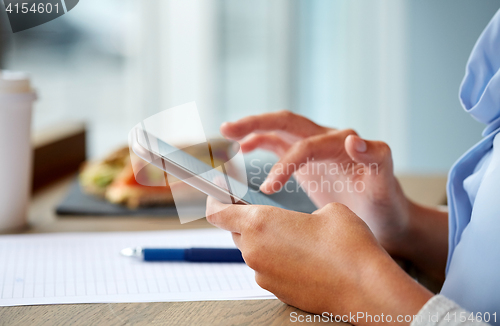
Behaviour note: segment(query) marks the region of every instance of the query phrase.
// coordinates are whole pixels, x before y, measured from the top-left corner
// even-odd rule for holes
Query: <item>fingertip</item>
[[[365,160],[364,154],[363,152],[359,152],[357,148],[356,143],[358,136],[354,135],[349,135],[345,140],[345,151],[354,162],[361,162]]]
[[[355,144],[354,146],[357,152],[361,153],[365,153],[367,150],[367,146],[366,142],[362,139],[358,137],[355,140]]]
[[[253,149],[248,147],[241,147],[241,150],[243,154],[246,154],[253,151]]]
[[[352,135],[348,135],[345,140],[346,142],[350,142],[353,141],[354,138],[358,136],[354,135],[350,134]]]
[[[281,190],[282,187],[282,183],[278,180],[274,180],[276,179],[268,177],[260,187],[260,191],[267,195],[270,195],[276,193],[277,191]]]
[[[240,148],[243,154],[245,154],[253,151],[260,147],[258,143],[253,141],[248,141],[250,142],[240,143]]]
[[[206,205],[206,213],[208,214],[213,204],[213,198],[211,196],[207,196]]]
[[[218,226],[219,221],[221,217],[219,213],[225,209],[229,208],[224,206],[229,206],[227,205],[222,203],[215,198],[211,196],[207,196],[207,202],[205,214],[208,221],[212,224]]]
[[[267,195],[269,195],[273,193],[272,188],[272,186],[270,186],[270,182],[269,182],[266,180],[259,188],[260,191]]]
[[[222,204],[222,203],[213,197],[212,196],[208,196],[207,199],[207,208],[210,208],[211,210],[211,211],[216,209],[218,207],[224,204]]]
[[[221,125],[220,130],[221,134],[225,137],[232,140],[238,140],[242,139],[245,134],[243,132],[242,134],[241,125],[237,122],[226,122]]]
[[[223,123],[222,123],[220,127],[220,131],[222,135],[227,136],[227,134],[230,129],[230,122],[225,122]]]
[[[252,150],[252,144],[250,142],[246,141],[243,141],[239,143],[239,147],[243,153],[246,153]]]
[[[363,139],[356,135],[349,135],[346,139],[345,144],[347,149],[353,149],[355,152],[360,153],[366,153],[367,149],[367,143]]]

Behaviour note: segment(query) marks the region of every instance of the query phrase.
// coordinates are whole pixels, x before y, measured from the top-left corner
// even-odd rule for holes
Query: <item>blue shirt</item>
[[[466,73],[460,89],[460,99],[465,110],[477,120],[487,125],[483,133],[483,139],[460,158],[451,169],[447,186],[449,210],[449,249],[445,280],[441,293],[456,302],[469,311],[497,313],[497,320],[490,319],[490,323],[500,326],[500,134],[500,9],[478,39],[467,64]]]

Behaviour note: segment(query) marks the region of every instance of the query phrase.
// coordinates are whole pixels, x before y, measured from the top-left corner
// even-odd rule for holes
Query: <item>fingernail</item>
[[[367,148],[367,145],[365,141],[359,138],[356,140],[355,147],[356,151],[362,153],[366,152]]]

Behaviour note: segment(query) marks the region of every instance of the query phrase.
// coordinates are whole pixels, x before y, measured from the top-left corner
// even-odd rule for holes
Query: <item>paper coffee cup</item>
[[[0,162],[0,232],[10,231],[22,228],[27,225],[27,213],[31,184],[32,162],[31,129],[32,106],[36,98],[36,94],[31,87],[29,76],[24,73],[5,71],[0,71],[0,154],[2,158]]]

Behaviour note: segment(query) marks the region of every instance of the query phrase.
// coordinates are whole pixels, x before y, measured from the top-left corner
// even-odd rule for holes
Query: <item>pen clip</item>
[[[127,257],[141,257],[143,252],[142,253],[142,248],[138,247],[134,248],[125,248],[120,251],[120,254]]]

